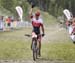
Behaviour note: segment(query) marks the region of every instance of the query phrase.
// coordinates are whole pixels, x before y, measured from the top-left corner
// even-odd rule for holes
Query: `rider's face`
[[[40,16],[36,16],[37,21],[39,17]]]

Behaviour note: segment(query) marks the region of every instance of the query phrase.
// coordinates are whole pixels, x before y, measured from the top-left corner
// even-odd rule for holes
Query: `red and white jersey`
[[[43,23],[42,17],[41,19],[39,16],[38,20],[33,16],[32,15],[31,19],[33,27],[40,27]]]

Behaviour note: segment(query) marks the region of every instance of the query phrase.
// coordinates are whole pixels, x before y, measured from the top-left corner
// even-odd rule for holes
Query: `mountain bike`
[[[37,37],[40,35],[36,35],[35,32],[32,36],[32,45],[30,46],[32,46],[33,58],[34,61],[37,59],[40,52],[40,49],[38,45],[38,42]],[[40,36],[42,37],[41,33]]]

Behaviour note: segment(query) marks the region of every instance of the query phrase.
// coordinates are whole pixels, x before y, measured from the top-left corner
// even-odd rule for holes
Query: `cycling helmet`
[[[35,14],[35,16],[40,16],[40,11],[38,10]]]

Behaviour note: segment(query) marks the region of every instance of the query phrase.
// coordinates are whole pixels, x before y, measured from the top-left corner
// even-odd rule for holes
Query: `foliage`
[[[14,11],[16,6],[18,5],[22,6],[24,13],[25,17],[27,15],[29,6],[28,1],[30,4],[33,3],[41,9],[41,10],[46,11],[53,15],[53,16],[57,16],[56,17],[60,15],[62,15],[62,13],[63,9],[67,8],[68,9],[75,15],[75,11],[74,13],[75,9],[75,3],[74,5],[75,1],[75,0],[0,0],[0,8],[1,6],[10,11],[13,13],[15,14],[13,15],[17,15],[16,11]]]
[[[37,0],[35,1],[36,0],[29,0],[27,1],[35,3],[36,5],[37,6],[41,7],[39,8],[41,9],[48,12],[54,16],[58,16],[63,14],[62,13],[63,9],[67,8],[68,9],[74,14],[75,14],[74,10],[75,12],[75,3],[74,5],[75,1],[75,0]],[[37,4],[36,3],[36,1],[37,1]]]

